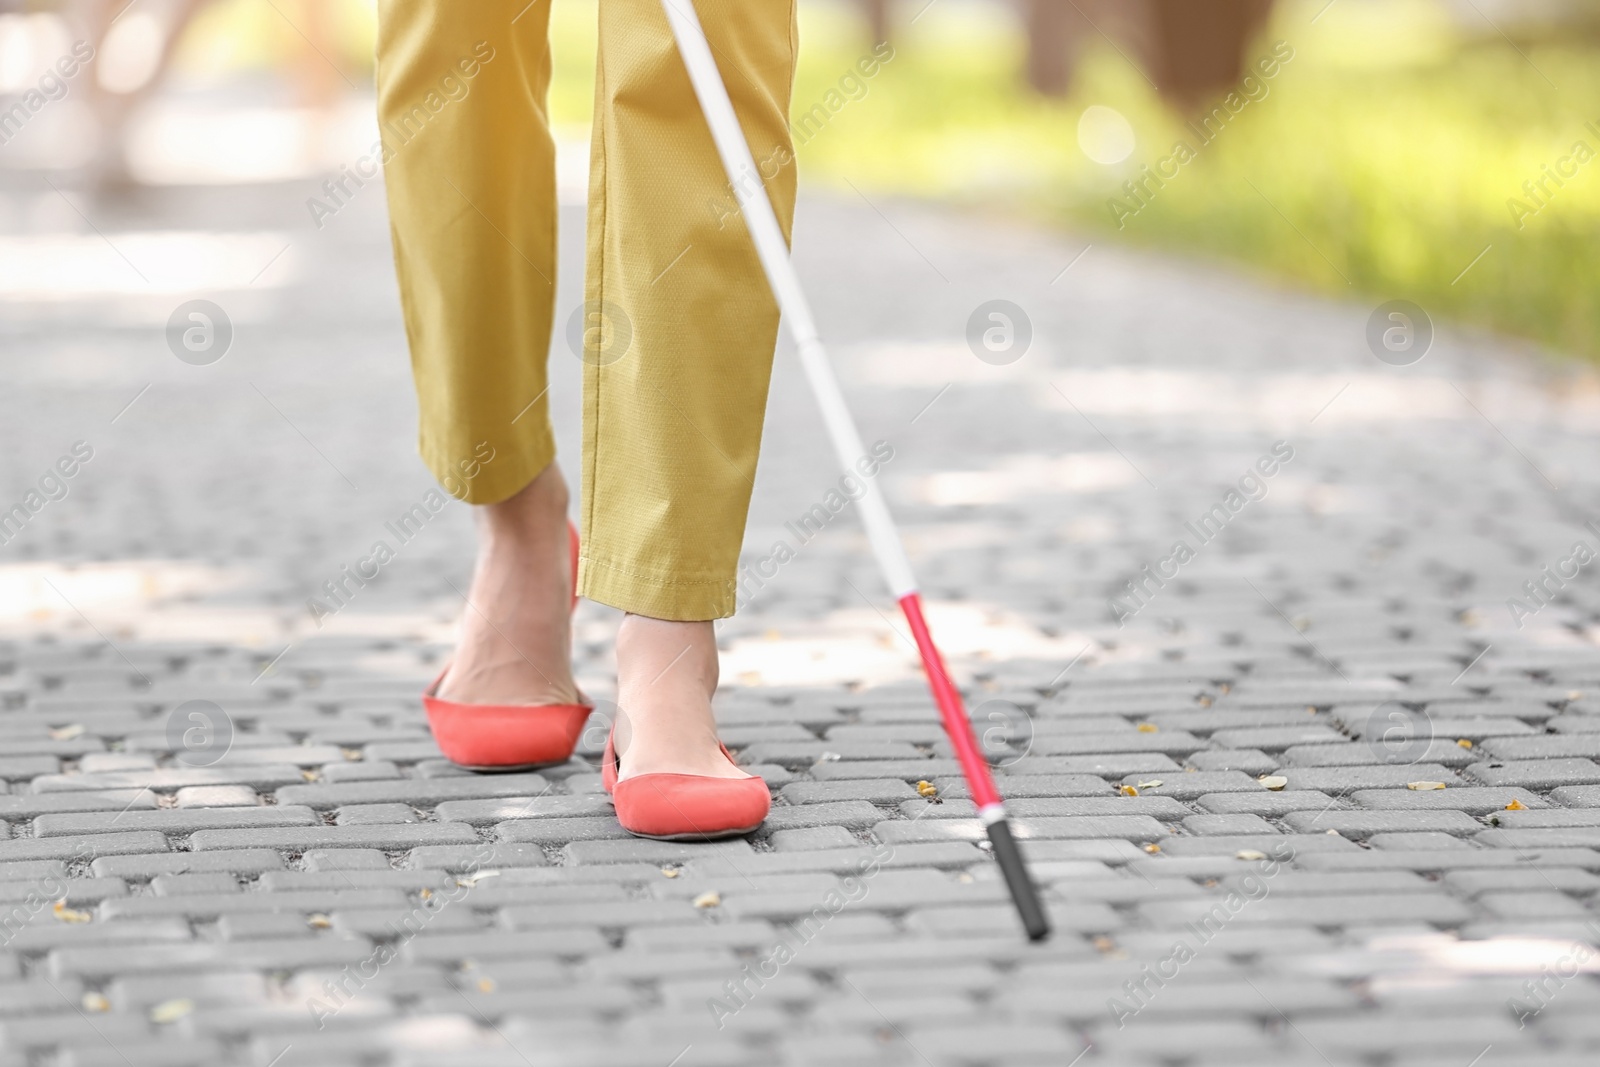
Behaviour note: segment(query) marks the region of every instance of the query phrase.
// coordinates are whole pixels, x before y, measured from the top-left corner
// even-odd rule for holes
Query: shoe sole
[[[626,830],[632,836],[645,839],[670,842],[708,842],[751,834],[761,826],[759,822],[748,827],[707,833],[691,833],[660,835],[642,833],[630,830]]]
[[[510,773],[562,766],[571,761],[569,760],[517,764],[475,765],[460,763],[449,761],[454,766],[477,773]]]

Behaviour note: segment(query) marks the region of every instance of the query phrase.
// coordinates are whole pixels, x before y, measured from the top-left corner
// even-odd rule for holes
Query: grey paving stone
[[[898,778],[877,780],[866,779],[820,782],[793,782],[783,786],[780,792],[783,799],[793,805],[848,801],[864,801],[878,803],[887,803],[918,797],[917,791],[911,784]]]
[[[603,793],[592,794],[515,797],[480,800],[447,801],[439,804],[434,813],[439,820],[483,826],[492,825],[514,819],[559,817],[566,818],[609,815],[612,810],[610,798]]]
[[[1566,786],[1600,783],[1600,763],[1587,759],[1572,758],[1568,759],[1514,760],[1477,763],[1466,769],[1465,774],[1475,780],[1491,786],[1518,786],[1533,790],[1549,790]]]
[[[332,891],[357,888],[365,889],[386,888],[410,892],[426,889],[433,891],[450,889],[458,885],[458,879],[445,871],[396,869],[386,865],[381,867],[336,867],[313,870],[289,870],[264,872],[258,880],[255,889],[269,893],[279,890],[321,890]]]
[[[182,917],[192,919],[203,919],[229,914],[275,911],[307,913],[328,911],[340,906],[353,907],[401,906],[407,902],[404,894],[397,890],[341,888],[319,891],[230,892],[217,894],[188,894],[131,898],[105,901],[100,907],[99,914],[108,919]]]
[[[1483,754],[1501,760],[1519,760],[1576,757],[1594,759],[1600,756],[1600,734],[1496,737],[1485,741],[1478,747]]]
[[[507,821],[495,827],[494,833],[501,841],[555,845],[583,841],[618,840],[629,836],[611,813],[603,816],[566,818],[554,817]]]
[[[1393,766],[1385,765],[1332,768],[1311,768],[1285,767],[1280,772],[1288,781],[1287,788],[1319,790],[1331,795],[1345,796],[1363,789],[1403,787],[1413,781],[1438,781],[1461,784],[1461,779],[1453,772],[1438,764],[1418,763]],[[1489,783],[1514,785],[1523,783]]]
[[[1443,877],[1443,882],[1453,890],[1467,896],[1475,896],[1483,893],[1527,891],[1540,892],[1552,889],[1581,896],[1588,896],[1600,891],[1600,876],[1578,868],[1538,866],[1530,865],[1525,869],[1499,869],[1452,871]]]
[[[179,807],[209,807],[254,806],[260,804],[260,798],[254,789],[244,786],[192,786],[178,789],[176,793],[176,802]]]
[[[1600,827],[1564,827],[1566,828],[1485,829],[1475,835],[1473,840],[1488,847],[1521,849],[1540,848],[1600,848]]]
[[[178,808],[150,811],[129,811],[125,813],[90,813],[41,815],[34,819],[33,827],[36,838],[53,838],[75,835],[101,835],[123,831],[154,830],[164,834],[181,835],[200,830],[267,827],[310,826],[319,822],[311,808],[279,805],[270,807]]]
[[[335,814],[336,825],[359,825],[413,823],[421,821],[417,811],[409,805],[398,803],[384,804],[348,805],[340,807]]]
[[[1174,856],[1223,855],[1259,851],[1271,856],[1290,857],[1298,864],[1301,859],[1320,852],[1341,852],[1362,851],[1354,842],[1339,835],[1322,832],[1308,833],[1289,833],[1262,835],[1214,835],[1201,838],[1187,837],[1169,837],[1159,842],[1160,849]]]
[[[1537,919],[1591,918],[1594,914],[1581,903],[1551,887],[1543,891],[1527,889],[1483,893],[1477,897],[1477,904],[1497,918],[1512,920]]]
[[[26,882],[63,878],[67,877],[67,868],[65,863],[58,860],[42,859],[12,861],[0,863],[0,880]]]
[[[1195,804],[1206,811],[1217,814],[1254,814],[1266,817],[1276,817],[1295,811],[1321,811],[1342,806],[1346,802],[1317,790],[1306,789],[1270,791],[1258,785],[1255,791],[1206,794],[1195,799]]]
[[[1547,809],[1509,810],[1498,809],[1490,812],[1484,820],[1489,826],[1514,829],[1600,826],[1600,812],[1593,809]]]
[[[92,863],[93,872],[99,877],[119,877],[142,880],[168,874],[223,872],[245,875],[284,867],[283,857],[277,851],[261,848],[250,848],[203,853],[189,852],[168,852],[152,855],[122,855],[97,858]]]
[[[137,789],[97,792],[5,795],[0,797],[0,818],[19,821],[45,814],[95,811],[152,810],[157,807],[156,795],[151,792]]]
[[[1482,829],[1484,825],[1470,816],[1454,810],[1418,811],[1403,810],[1359,811],[1341,810],[1318,813],[1304,811],[1287,813],[1283,818],[1284,824],[1291,829],[1304,833],[1333,830],[1345,836],[1360,839],[1381,833],[1433,831],[1462,835],[1471,835]]]
[[[1549,799],[1558,804],[1570,807],[1600,807],[1600,785],[1585,785],[1583,786],[1564,786],[1551,791]]]
[[[1240,792],[1265,791],[1259,782],[1247,775],[1236,771],[1214,772],[1182,772],[1175,774],[1146,777],[1138,774],[1123,776],[1122,784],[1138,788],[1141,795],[1165,796],[1183,800],[1194,800],[1206,794],[1233,791]]]
[[[0,758],[0,777],[9,781],[29,780],[38,776],[56,774],[60,768],[60,760],[54,755],[8,755]]]
[[[749,764],[769,763],[793,769],[809,768],[814,764],[825,759],[848,761],[871,761],[890,762],[920,759],[921,755],[913,745],[903,742],[881,741],[841,741],[813,739],[809,741],[780,741],[758,742],[738,753],[739,762]]]
[[[1005,768],[996,777],[996,785],[1004,798],[1104,797],[1114,794],[1114,787],[1105,778],[1090,774],[1049,774],[1045,773],[1014,775],[1007,773],[1012,768]],[[949,799],[964,799],[970,796],[967,783],[962,777],[941,777],[931,779],[941,797]],[[1028,762],[1022,759],[1017,765]]]
[[[1205,814],[1187,816],[1182,822],[1187,833],[1204,836],[1211,835],[1273,834],[1281,831],[1256,814]]]
[[[1110,732],[1101,734],[1075,734],[1060,736],[1043,735],[1035,738],[1033,752],[1042,757],[1062,756],[1075,757],[1098,754],[1114,754],[1120,756],[1155,753],[1171,756],[1183,756],[1207,747],[1207,741],[1185,731],[1179,730],[1167,732],[1141,733]]]
[[[882,820],[883,811],[864,800],[847,800],[834,802],[773,807],[763,825],[766,829],[777,830],[836,825],[849,829],[867,829]]]
[[[1366,839],[1366,844],[1373,849],[1431,851],[1443,849],[1464,849],[1472,847],[1462,836],[1455,836],[1448,832],[1427,830],[1389,831],[1375,833]]]
[[[495,841],[469,845],[427,845],[411,849],[406,857],[408,865],[420,868],[435,868],[458,872],[468,872],[475,869],[514,868],[546,865],[550,862],[539,845]]]
[[[1475,917],[1472,909],[1447,894],[1410,892],[1401,894],[1359,893],[1343,896],[1331,894],[1302,897],[1274,897],[1266,894],[1255,900],[1241,894],[1232,903],[1222,900],[1168,901],[1142,904],[1138,911],[1152,922],[1168,924],[1195,923],[1208,930],[1219,930],[1233,923],[1275,925],[1306,925],[1325,928],[1358,925],[1385,925],[1421,922],[1440,927],[1458,925]]]
[[[1362,808],[1384,810],[1454,810],[1478,816],[1500,811],[1513,801],[1530,809],[1549,808],[1548,803],[1533,793],[1521,788],[1478,788],[1452,785],[1443,790],[1420,790],[1398,789],[1364,790],[1351,794],[1348,800]]]
[[[352,762],[338,762],[323,764],[319,769],[321,781],[327,784],[341,784],[358,781],[397,779],[403,777],[398,764],[388,760],[368,760]]]
[[[1094,775],[1113,780],[1128,774],[1155,774],[1167,772],[1181,772],[1181,768],[1169,755],[1159,752],[1129,754],[1109,753],[1093,755],[1028,755],[1007,766],[1005,772],[1008,780],[1041,775]]]
[[[619,840],[575,842],[564,847],[562,853],[569,864],[631,863],[644,862],[662,863],[691,860],[697,863],[724,859],[736,864],[753,855],[750,845],[742,839],[694,845],[634,838]]]
[[[196,851],[265,847],[293,850],[342,847],[404,850],[427,844],[456,844],[477,842],[478,838],[472,828],[462,824],[434,823],[412,825],[330,826],[284,827],[198,831],[190,836],[190,847]]]
[[[1270,877],[1270,892],[1276,896],[1352,895],[1360,893],[1438,892],[1438,884],[1414,872],[1406,871],[1368,871],[1344,873],[1320,871],[1312,872],[1281,868]],[[1245,889],[1246,874],[1229,874],[1220,879],[1224,889]],[[1261,880],[1260,873],[1253,872],[1252,884]]]
[[[144,789],[167,792],[190,786],[221,785],[238,785],[260,790],[268,790],[304,780],[298,768],[287,764],[241,764],[224,768],[162,768],[152,772],[111,772],[99,774],[51,775],[34,778],[30,786],[34,793]]]
[[[241,891],[240,879],[230,872],[205,872],[182,874],[159,874],[150,879],[150,889],[159,896],[198,894],[213,894]]]
[[[1394,752],[1360,743],[1341,745],[1323,744],[1291,747],[1282,753],[1283,766],[1306,767],[1345,767],[1394,765],[1391,760],[1436,764],[1454,768],[1464,767],[1483,758],[1477,751],[1461,747],[1451,738],[1434,738],[1415,749],[1398,749]]]
[[[855,847],[859,843],[851,833],[842,827],[829,826],[777,830],[771,835],[770,842],[775,850],[781,852],[798,852]]]
[[[820,782],[836,782],[850,780],[896,778],[912,784],[920,780],[931,780],[937,777],[958,775],[961,769],[955,759],[926,758],[924,759],[835,761],[819,763],[808,768],[810,774]]]
[[[304,852],[301,858],[304,869],[309,872],[387,871],[392,868],[388,858],[383,852],[376,849],[348,848],[314,849]]]
[[[664,850],[657,862],[683,862],[697,876],[753,877],[757,875],[791,872],[850,874],[859,875],[874,868],[928,867],[957,869],[974,867],[990,861],[984,852],[965,842],[952,841],[936,843],[901,843],[875,848],[863,846],[847,849],[830,849],[783,853],[734,853],[728,857],[702,852],[679,854]],[[1059,844],[1091,844],[1087,842],[1029,842],[1028,845]]]
[[[1408,870],[1420,872],[1447,872],[1466,869],[1553,866],[1573,866],[1600,872],[1600,852],[1589,848],[1543,848],[1536,849],[1444,849],[1429,851],[1361,851],[1339,855],[1301,855],[1294,860],[1297,867],[1310,871]]]
[[[91,878],[69,878],[58,881],[52,880],[46,888],[38,879],[19,882],[0,882],[0,904],[12,904],[43,900],[47,894],[53,894],[52,899],[61,899],[74,908],[128,893],[126,885],[121,879]]]
[[[1258,749],[1208,749],[1193,753],[1187,759],[1187,764],[1202,772],[1237,771],[1253,777],[1273,773],[1283,762],[1278,756],[1270,756]]]
[[[91,979],[147,973],[198,972],[213,970],[235,971],[241,968],[291,971],[311,967],[340,967],[356,964],[372,955],[372,943],[356,939],[311,938],[291,940],[278,939],[167,945],[141,945],[136,947],[56,948],[46,958],[52,974],[71,975]]]
[[[1349,740],[1336,730],[1322,723],[1308,723],[1294,726],[1267,726],[1218,730],[1210,737],[1214,744],[1229,748],[1251,748],[1265,751],[1280,752],[1293,746],[1320,744],[1350,744]]]
[[[301,805],[321,809],[331,809],[353,804],[388,803],[406,803],[415,806],[429,806],[445,801],[472,799],[539,796],[548,791],[549,779],[537,774],[505,774],[426,779],[410,779],[349,782],[341,784],[291,785],[277,790],[276,799],[280,805]]]
[[[299,913],[268,913],[223,914],[217,921],[218,932],[225,941],[250,941],[273,940],[284,938],[311,938],[315,933],[307,916]]]
[[[159,852],[167,850],[168,845],[165,837],[156,830],[91,834],[76,838],[30,839],[17,839],[0,841],[0,861],[79,858],[92,859],[105,856]]]

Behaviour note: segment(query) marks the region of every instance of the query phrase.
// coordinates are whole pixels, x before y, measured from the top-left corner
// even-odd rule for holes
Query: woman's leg
[[[461,643],[440,696],[468,704],[568,703],[574,699],[567,611],[571,594],[566,531],[567,489],[556,466],[547,406],[546,371],[554,301],[556,212],[554,150],[545,110],[551,63],[547,35],[549,5],[518,0],[380,0],[377,76],[379,119],[397,268],[419,402],[421,455],[447,491],[477,507],[481,552],[463,615]]]
[[[618,641],[619,697],[624,721],[617,740],[626,776],[655,771],[737,775],[717,751],[709,697],[716,684],[716,649],[710,621],[734,613],[737,563],[758,454],[779,316],[658,0],[602,0],[588,235],[587,295],[591,345],[586,349],[583,514],[584,540],[579,587],[584,596],[627,610]],[[696,6],[781,220],[787,229],[794,210],[794,170],[787,118],[796,47],[793,0],[698,0]]]

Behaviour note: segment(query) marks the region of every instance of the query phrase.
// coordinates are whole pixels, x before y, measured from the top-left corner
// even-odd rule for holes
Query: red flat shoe
[[[586,704],[520,705],[465,704],[441,699],[436,695],[449,669],[448,664],[421,696],[434,739],[445,757],[457,765],[475,771],[513,771],[566,762],[573,754],[593,705]],[[580,542],[576,529],[569,523],[570,554],[575,586]],[[579,599],[574,591],[573,607]]]
[[[668,841],[705,841],[748,834],[758,828],[770,810],[770,793],[763,778],[730,779],[679,773],[647,773],[618,781],[621,767],[609,734],[603,756],[602,785],[613,797],[616,815],[623,828],[635,836]],[[731,764],[735,762],[725,746],[719,747]]]

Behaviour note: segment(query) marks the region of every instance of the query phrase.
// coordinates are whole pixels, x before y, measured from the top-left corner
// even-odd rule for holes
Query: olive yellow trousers
[[[721,618],[734,612],[737,565],[760,443],[779,315],[658,0],[601,0],[586,251],[585,303],[569,321],[554,323],[557,209],[554,146],[545,105],[550,78],[549,0],[380,0],[376,86],[384,168],[403,311],[419,402],[421,456],[448,491],[473,504],[496,503],[520,491],[554,459],[546,370],[554,333],[556,357],[584,360],[580,594],[628,612],[679,621]],[[794,211],[794,169],[787,115],[796,55],[794,0],[698,0],[696,6],[786,234]]]

